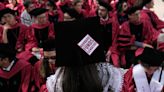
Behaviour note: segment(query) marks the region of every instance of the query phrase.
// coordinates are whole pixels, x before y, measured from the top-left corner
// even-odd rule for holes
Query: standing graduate
[[[113,19],[115,18],[109,15],[111,14],[109,14],[112,9],[112,7],[108,4],[105,2],[99,1],[98,15],[100,18],[100,24],[101,24],[104,37],[104,42],[105,50],[105,54],[108,50],[108,49],[112,50],[112,45],[116,44],[115,43],[115,40],[117,36],[118,32],[119,25],[117,21]]]
[[[33,10],[30,13],[33,17],[34,15],[35,21],[30,28],[31,30],[32,31],[28,31],[27,35],[29,41],[30,39],[30,43],[26,45],[26,49],[29,50],[33,51],[34,52],[38,52],[40,51],[40,47],[41,49],[43,44],[42,43],[42,42],[49,39],[54,39],[55,37],[54,25],[48,21],[48,18],[47,9],[41,8],[37,8]]]
[[[10,47],[10,45],[9,44],[5,44],[1,43],[0,46],[0,90],[4,92],[29,92],[30,90],[30,84],[31,80],[32,68],[30,64],[26,61],[19,59],[16,58],[16,51]]]
[[[164,90],[164,72],[162,64],[164,60],[164,56],[162,56],[161,52],[158,51],[150,48],[145,48],[141,55],[139,57],[139,64],[136,65],[129,69],[124,76],[124,78],[123,87],[121,92],[163,92]]]

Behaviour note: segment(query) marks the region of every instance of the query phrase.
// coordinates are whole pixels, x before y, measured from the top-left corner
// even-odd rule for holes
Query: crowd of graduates
[[[154,0],[0,0],[0,91],[3,92],[164,92],[164,71],[163,67],[164,55],[164,21],[160,20],[156,14],[152,9],[154,5]],[[100,27],[102,33],[103,47],[103,53],[105,57],[105,61],[94,62],[83,65],[75,65],[67,66],[68,62],[60,64],[60,61],[56,62],[56,49],[58,41],[56,41],[56,36],[63,36],[57,34],[55,26],[63,22],[70,22],[87,19],[92,17],[98,18]],[[77,56],[75,54],[75,58],[82,58]],[[68,47],[66,47],[65,51],[67,51]],[[82,63],[82,60],[78,61]]]

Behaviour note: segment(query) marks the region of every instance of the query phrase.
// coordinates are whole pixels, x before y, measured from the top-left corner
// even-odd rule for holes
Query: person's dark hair
[[[9,46],[11,45],[2,43],[0,45],[0,57],[1,59],[8,58],[9,58],[9,60],[10,62],[16,58],[16,50],[13,48]]]
[[[43,59],[41,66],[40,71],[41,76],[45,79],[51,75],[52,75],[52,72],[49,66],[49,63],[47,59]]]
[[[135,6],[128,8],[129,9],[125,12],[129,15],[130,15],[136,12],[136,11],[142,9],[138,6]]]
[[[140,60],[141,65],[146,68],[152,67],[151,66],[141,61]]]
[[[62,86],[63,88],[63,92],[101,92],[103,91],[103,87],[102,86],[98,75],[98,71],[95,64],[91,64],[89,65],[78,67],[67,67],[63,68],[65,69],[63,76]]]
[[[27,8],[31,5],[29,4],[34,4],[30,1],[28,0],[23,3],[23,4],[25,8]]]
[[[53,10],[57,9],[57,7],[55,3],[56,2],[52,0],[48,0],[47,3],[47,5],[53,7]]]
[[[118,0],[120,1],[116,4],[116,8],[118,13],[122,12],[122,6],[124,2],[127,3],[127,1],[125,0]]]
[[[74,0],[73,3],[74,6],[78,4],[78,3],[82,1],[83,0]]]

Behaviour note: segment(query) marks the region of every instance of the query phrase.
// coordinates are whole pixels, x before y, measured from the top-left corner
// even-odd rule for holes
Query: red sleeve
[[[157,29],[159,29],[164,28],[164,21],[161,21],[158,17],[154,12],[149,13],[151,14],[151,16],[152,20],[156,23],[157,27]]]
[[[111,52],[115,52],[117,48],[117,37],[119,33],[120,29],[119,30],[119,25],[114,16],[112,19],[112,45],[113,46],[109,47],[109,49]]]
[[[28,65],[23,68],[21,76],[22,76],[21,83],[20,92],[28,92],[29,89],[30,91],[29,86],[31,85],[29,85],[31,81],[32,67],[30,64]]]
[[[144,38],[144,42],[150,44],[151,44],[157,41],[158,36],[160,33],[160,32],[153,28],[152,24],[149,22],[151,21],[143,20],[144,26],[144,30],[143,28],[144,34],[143,32]],[[147,26],[148,25],[150,26]]]
[[[36,40],[34,31],[31,26],[27,32],[26,31],[26,36],[27,44],[25,46],[25,50],[30,50],[34,47],[37,47],[37,40]]]
[[[58,9],[58,14],[59,16],[58,21],[60,22],[64,21],[64,15],[61,9]]]
[[[29,28],[24,25],[21,25],[20,23],[20,32],[19,30],[20,34],[19,32],[19,37],[18,37],[16,45],[16,49],[18,49],[22,48],[23,50],[25,43],[24,44],[25,39],[25,36],[26,32],[28,29]]]
[[[124,78],[124,83],[123,81],[122,91],[120,92],[135,92],[135,84],[132,76],[132,72],[133,68],[131,68],[125,73]]]

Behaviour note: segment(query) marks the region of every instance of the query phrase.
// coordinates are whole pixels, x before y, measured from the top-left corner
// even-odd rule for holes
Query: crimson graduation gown
[[[54,27],[53,23],[48,23],[46,24],[40,25],[36,24],[32,24],[32,26],[30,28],[31,31],[28,31],[27,36],[28,43],[26,45],[26,50],[30,50],[34,47],[37,47],[42,48],[42,42],[49,39],[54,39],[55,38],[55,34]]]
[[[30,64],[22,60],[17,60],[13,65],[10,71],[5,71],[1,69],[0,70],[0,90],[4,92],[29,92],[30,88],[29,88],[31,80],[31,78],[30,80],[32,72],[32,68]]]
[[[29,30],[28,27],[20,23],[17,23],[14,25],[9,29],[8,28],[7,36],[8,42],[10,45],[11,46],[16,49],[24,48],[26,36],[26,32]],[[3,35],[3,26],[1,26],[0,29],[0,43],[3,43],[4,42],[2,38],[4,37],[2,37]]]
[[[119,52],[115,53],[115,57],[113,57],[114,61],[113,61],[116,66],[119,66],[120,64],[124,66],[126,66],[126,64],[125,53],[130,50],[131,46],[134,45],[135,40],[136,41],[146,43],[152,45],[155,43],[159,34],[159,32],[157,31],[152,27],[150,22],[148,21],[143,20],[143,21],[139,22],[141,23],[135,24],[131,23],[128,21],[122,24],[121,28],[120,29],[119,33],[117,37],[117,45],[115,45],[118,51]],[[140,49],[136,49],[138,50],[134,53],[137,54],[135,53],[140,53],[141,50]],[[121,62],[117,61],[120,59]],[[151,26],[146,26],[149,25]]]
[[[156,14],[152,11],[147,9],[143,9],[142,11],[141,9],[141,19],[144,20],[148,20],[152,23],[153,27],[157,30],[161,30],[160,29],[164,28],[164,21],[160,20]]]
[[[136,92],[136,87],[133,77],[133,68],[132,67],[125,73],[124,78],[122,89],[122,91],[120,92]],[[163,86],[163,90],[164,92],[164,88]],[[142,82],[141,81],[141,83],[142,83]]]
[[[104,20],[100,18],[100,22],[102,26],[103,36],[104,34],[103,38],[104,36],[104,43],[106,52],[109,48],[111,51],[114,51],[114,46],[115,48],[114,44],[115,46],[115,42],[119,29],[118,31],[119,26],[118,22],[115,21],[114,17],[110,18],[110,16],[108,20]]]
[[[43,76],[41,76],[40,72],[42,65],[43,62],[41,61],[39,61],[35,63],[34,68],[34,79],[36,87],[39,89],[39,92],[48,92],[46,86],[46,82],[47,78],[43,78]],[[55,72],[55,65],[53,64],[50,65],[53,67],[50,67],[50,72],[49,70],[50,74],[54,74]]]

